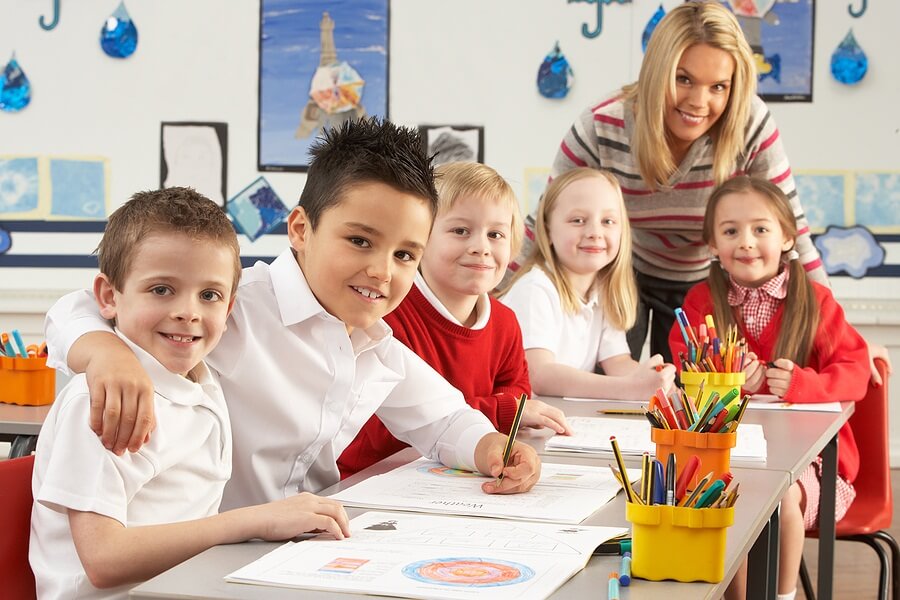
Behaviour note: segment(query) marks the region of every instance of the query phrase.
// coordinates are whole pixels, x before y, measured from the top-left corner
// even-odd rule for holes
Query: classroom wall
[[[138,51],[125,61],[108,58],[98,48],[99,29],[118,2],[91,0],[62,4],[60,24],[48,32],[38,26],[38,17],[50,11],[52,2],[9,0],[0,7],[0,64],[14,52],[33,85],[33,103],[19,114],[0,113],[0,155],[70,155],[108,158],[110,210],[135,191],[159,186],[160,121],[219,121],[228,123],[228,194],[236,193],[259,176],[256,163],[259,2],[227,1],[128,0],[127,6],[140,32]],[[603,33],[593,40],[581,36],[582,23],[595,24],[596,4],[543,0],[392,0],[390,11],[390,117],[401,124],[469,124],[485,126],[485,161],[499,170],[525,198],[525,170],[549,167],[561,137],[578,113],[596,98],[635,78],[641,61],[640,32],[660,3],[637,0],[630,4],[605,4]],[[900,21],[900,2],[871,2],[863,18],[851,19],[845,2],[816,2],[813,103],[770,103],[795,170],[900,170],[900,70],[895,66],[900,44],[894,30]],[[62,293],[89,284],[92,270],[0,268],[0,319],[39,337],[42,312]],[[900,283],[896,278],[833,278],[831,283],[853,321],[870,340],[887,345],[900,369],[897,334],[900,330]],[[558,39],[575,72],[576,83],[565,100],[548,100],[536,93],[535,78],[539,64]],[[829,72],[830,54],[851,27],[870,60],[869,72],[861,85],[850,87],[835,83]],[[62,245],[92,250],[99,233],[31,235],[16,242],[39,252]],[[295,204],[306,177],[301,173],[263,173],[288,206]],[[284,236],[265,236],[255,243],[241,241],[245,255],[274,255],[287,245]],[[889,262],[900,263],[900,244],[886,244]],[[892,454],[900,465],[900,426],[898,422]],[[895,382],[892,397],[900,403],[900,389]],[[662,5],[670,10],[679,0],[665,0]],[[297,98],[298,115],[307,99]]]

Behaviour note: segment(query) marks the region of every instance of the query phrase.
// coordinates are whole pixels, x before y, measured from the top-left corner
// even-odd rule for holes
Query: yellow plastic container
[[[55,370],[46,366],[46,357],[25,358],[15,357],[0,357],[0,402],[22,405],[45,405],[53,402],[55,395]]]
[[[697,509],[660,505],[650,506],[626,503],[626,518],[632,525],[632,559],[631,568],[633,576],[654,581],[669,579],[685,582],[702,581],[714,583],[723,580],[727,528],[734,523],[734,507]]]
[[[737,389],[739,395],[741,386],[745,383],[745,373],[741,372],[733,373],[703,372],[696,372],[682,371],[680,375],[680,381],[686,393],[696,400],[701,381],[705,381],[703,395],[702,404],[705,405],[710,396],[710,391],[716,391],[721,399],[733,389]],[[702,412],[703,406],[697,406],[698,411]]]
[[[689,482],[688,488],[692,490],[703,476],[712,471],[715,479],[719,477],[730,469],[730,450],[735,447],[737,439],[737,433],[702,433],[683,430],[670,430],[651,428],[651,439],[656,445],[656,458],[666,465],[669,455],[674,453],[676,457],[676,470],[678,477],[692,455],[697,455],[702,463],[693,480]]]

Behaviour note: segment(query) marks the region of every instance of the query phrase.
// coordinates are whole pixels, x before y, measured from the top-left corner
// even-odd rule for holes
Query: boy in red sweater
[[[405,344],[461,391],[469,404],[483,412],[500,432],[509,433],[520,395],[531,393],[520,328],[513,312],[488,294],[501,280],[511,256],[518,252],[522,237],[522,225],[516,197],[508,183],[493,168],[477,163],[453,163],[436,168],[436,181],[439,197],[438,214],[413,287],[399,306],[384,318],[396,338]],[[342,479],[406,447],[404,443],[393,437],[377,416],[373,416],[338,459]],[[522,425],[537,428],[548,427],[559,433],[571,433],[562,412],[538,400],[529,400],[523,412]]]

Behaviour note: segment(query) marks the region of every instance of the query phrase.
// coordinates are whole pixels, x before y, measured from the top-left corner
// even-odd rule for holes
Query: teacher
[[[717,2],[687,2],[670,11],[657,27],[649,41],[638,80],[586,109],[565,135],[552,166],[552,178],[573,168],[586,166],[608,170],[617,178],[621,187],[633,233],[633,259],[640,299],[637,322],[627,335],[631,354],[638,360],[649,329],[651,355],[658,353],[671,360],[667,339],[674,320],[674,308],[680,307],[689,288],[706,277],[711,260],[701,235],[705,206],[714,187],[738,173],[764,178],[778,185],[791,201],[799,226],[796,248],[811,279],[826,283],[827,277],[811,238],[776,124],[764,102],[756,94],[756,74],[753,54],[733,14]],[[525,219],[529,234],[534,223],[533,215]]]

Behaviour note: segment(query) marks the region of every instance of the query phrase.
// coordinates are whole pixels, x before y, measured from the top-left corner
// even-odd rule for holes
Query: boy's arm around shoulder
[[[132,351],[116,336],[107,320],[103,319],[91,293],[84,290],[68,294],[55,303],[45,317],[45,333],[48,344],[48,365],[68,371],[86,373],[91,397],[90,426],[101,438],[104,446],[120,455],[127,449],[134,452],[146,441],[155,425],[153,406],[153,385]]]

